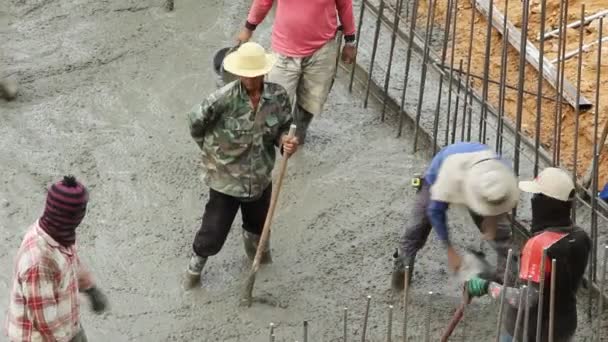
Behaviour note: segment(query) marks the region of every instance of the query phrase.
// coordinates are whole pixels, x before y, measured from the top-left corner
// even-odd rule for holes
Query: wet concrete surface
[[[189,135],[185,113],[216,88],[210,60],[217,49],[229,45],[245,17],[249,2],[176,0],[175,12],[165,13],[161,1],[69,1],[36,0],[0,4],[1,73],[20,79],[21,93],[15,102],[0,102],[0,178],[0,293],[4,293],[0,318],[3,322],[12,273],[12,260],[27,227],[42,213],[46,186],[65,173],[74,173],[91,188],[89,213],[79,231],[80,253],[111,300],[111,311],[101,316],[92,315],[84,305],[83,323],[91,341],[267,341],[267,324],[275,322],[278,341],[300,339],[303,319],[310,322],[309,341],[339,341],[342,334],[342,307],[349,307],[349,337],[360,339],[366,294],[373,296],[367,340],[385,340],[387,305],[399,303],[388,288],[393,250],[408,218],[414,192],[408,185],[411,174],[424,170],[429,151],[411,155],[411,127],[407,127],[403,137],[396,140],[394,116],[380,123],[377,102],[364,109],[361,104],[361,88],[349,95],[346,85],[347,77],[340,73],[323,115],[312,122],[307,146],[291,160],[273,229],[272,245],[274,264],[261,268],[253,295],[267,302],[248,309],[238,307],[238,295],[250,264],[241,245],[239,216],[224,249],[207,264],[201,289],[185,293],[179,285],[201,217],[208,190],[200,180],[199,151]],[[460,300],[460,288],[446,273],[446,257],[433,235],[419,256],[411,298],[408,329],[411,342],[423,339],[426,293],[433,291],[432,341],[438,338]],[[494,330],[495,308],[489,298],[476,300],[456,334],[466,332],[466,340],[487,340]],[[458,210],[450,214],[453,240],[461,246],[480,246],[479,236],[467,215]],[[256,31],[255,39],[269,47],[270,19]],[[394,337],[400,335],[400,313],[395,313]]]

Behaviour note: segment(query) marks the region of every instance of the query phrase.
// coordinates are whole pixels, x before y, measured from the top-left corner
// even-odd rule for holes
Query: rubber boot
[[[189,290],[200,284],[200,279],[202,271],[207,261],[207,258],[198,256],[199,255],[193,255],[190,260],[189,264],[184,277],[183,286],[184,290]]]
[[[411,282],[411,280],[414,269],[414,265],[415,257],[410,257],[400,256],[397,249],[393,255],[394,263],[391,282],[391,285],[394,290],[400,291],[404,289],[405,283],[405,267],[409,266],[408,280],[407,278],[408,286]]]
[[[255,257],[260,238],[262,236],[255,234],[251,233],[247,231],[243,230],[243,233],[242,233],[245,251],[249,259],[253,261]],[[262,256],[260,262],[262,264],[267,264],[272,263],[272,259],[270,249],[270,244],[268,241],[263,251]]]
[[[314,115],[310,113],[301,107],[299,105],[297,108],[295,120],[294,120],[297,127],[296,134],[298,138],[300,145],[304,145],[307,133],[308,128],[314,116]]]

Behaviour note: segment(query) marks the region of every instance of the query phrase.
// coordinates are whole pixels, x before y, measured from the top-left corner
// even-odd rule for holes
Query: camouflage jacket
[[[282,135],[287,133],[292,122],[290,101],[286,91],[281,85],[265,82],[257,112],[251,107],[249,96],[239,80],[228,84],[212,94],[200,104],[194,107],[188,115],[191,135],[201,149],[206,182],[209,187],[219,192],[235,197],[250,199],[258,198],[271,182],[271,175],[276,157],[275,146],[279,146]]]

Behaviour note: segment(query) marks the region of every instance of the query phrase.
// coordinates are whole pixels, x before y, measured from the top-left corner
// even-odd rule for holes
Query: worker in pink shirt
[[[342,52],[342,60],[348,64],[353,63],[356,53],[356,32],[352,0],[276,0],[277,6],[272,35],[272,47],[277,58],[277,62],[268,76],[269,81],[283,86],[287,91],[291,101],[296,107],[294,113],[300,144],[304,143],[307,129],[314,116],[320,114],[328,96],[335,72],[338,49],[336,38],[338,27],[338,16],[343,29],[345,43]],[[256,28],[264,19],[272,7],[275,0],[253,0],[245,26],[238,36],[239,43],[248,42]]]

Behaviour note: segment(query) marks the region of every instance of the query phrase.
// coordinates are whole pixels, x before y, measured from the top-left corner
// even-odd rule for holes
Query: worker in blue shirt
[[[439,239],[447,250],[449,266],[452,271],[457,271],[461,263],[461,257],[450,242],[447,224],[447,210],[450,205],[463,205],[467,207],[476,225],[498,254],[497,273],[503,271],[511,235],[511,227],[506,214],[516,206],[519,195],[516,176],[510,168],[489,146],[475,142],[461,142],[447,146],[437,153],[425,173],[418,191],[410,221],[400,241],[400,246],[394,257],[394,267],[392,277],[392,287],[397,290],[403,289],[405,281],[405,266],[409,266],[408,282],[410,281],[417,252],[424,246],[433,226]]]

